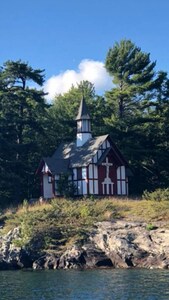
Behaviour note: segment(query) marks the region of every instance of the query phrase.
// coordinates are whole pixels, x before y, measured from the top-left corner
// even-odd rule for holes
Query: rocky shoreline
[[[169,269],[169,229],[159,223],[154,226],[152,231],[148,229],[145,223],[137,222],[128,222],[119,220],[112,222],[99,222],[95,224],[88,237],[88,238],[80,243],[76,243],[66,250],[61,253],[42,252],[38,253],[32,250],[20,247],[17,247],[14,242],[20,238],[20,230],[18,227],[3,236],[0,236],[0,270],[19,269],[25,268],[40,269],[74,269],[105,268],[131,268],[164,269]]]

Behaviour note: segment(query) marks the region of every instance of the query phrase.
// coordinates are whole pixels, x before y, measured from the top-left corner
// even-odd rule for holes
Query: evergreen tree
[[[113,78],[114,88],[110,91],[106,92],[106,101],[109,108],[109,114],[105,120],[109,131],[122,150],[124,154],[131,163],[134,171],[133,184],[133,192],[140,193],[146,188],[151,189],[162,185],[162,174],[166,168],[160,158],[160,153],[164,148],[160,142],[162,133],[160,129],[162,125],[164,117],[164,103],[167,102],[169,89],[167,75],[164,71],[156,74],[154,70],[156,63],[150,61],[150,54],[143,53],[140,48],[136,46],[129,40],[123,40],[119,43],[116,43],[113,48],[108,51],[105,64],[106,68]],[[163,166],[164,168],[162,173]]]
[[[115,99],[119,102],[114,104],[114,109],[118,112],[119,118],[123,118],[134,114],[135,110],[144,104],[146,92],[150,91],[152,85],[152,81],[155,74],[154,68],[156,64],[155,62],[151,63],[150,58],[150,54],[143,53],[139,47],[138,47],[129,40],[123,40],[119,43],[116,43],[112,49],[109,49],[106,59],[105,66],[109,74],[113,76],[113,82],[115,86],[112,91],[110,98]],[[112,101],[113,106],[114,101]]]
[[[3,66],[0,75],[0,128],[1,148],[0,152],[1,156],[0,169],[1,167],[0,190],[1,203],[2,203],[8,200],[17,202],[25,197],[31,197],[35,168],[35,162],[37,164],[41,154],[38,143],[39,136],[43,134],[42,124],[45,113],[44,92],[34,88],[30,88],[27,84],[31,81],[41,86],[43,84],[44,80],[43,70],[33,70],[28,64],[21,61],[7,61]]]

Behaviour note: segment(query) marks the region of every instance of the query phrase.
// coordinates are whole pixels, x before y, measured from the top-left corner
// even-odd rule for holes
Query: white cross
[[[112,166],[113,166],[113,164],[108,162],[108,157],[106,157],[106,163],[102,163],[103,166],[106,166],[106,178],[109,178],[109,167]]]

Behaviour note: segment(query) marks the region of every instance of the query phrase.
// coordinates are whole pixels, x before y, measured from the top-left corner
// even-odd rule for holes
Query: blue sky
[[[7,60],[16,60],[20,59],[27,62],[34,68],[45,69],[46,79],[45,90],[51,91],[51,98],[55,93],[64,92],[69,86],[68,82],[88,79],[94,82],[98,92],[110,87],[110,79],[103,69],[103,66],[108,49],[117,41],[118,43],[122,39],[131,39],[136,45],[141,47],[142,51],[149,52],[151,59],[157,61],[156,71],[160,70],[169,71],[169,0],[163,0],[84,0],[29,0],[25,1],[17,0],[1,0],[0,7],[0,66]]]

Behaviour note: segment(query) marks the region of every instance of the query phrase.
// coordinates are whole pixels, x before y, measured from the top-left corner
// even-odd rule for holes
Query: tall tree
[[[165,102],[167,102],[169,89],[167,74],[164,72],[155,73],[155,62],[151,62],[149,53],[145,53],[138,47],[129,40],[123,40],[119,43],[116,43],[113,48],[108,51],[105,64],[107,70],[112,76],[114,86],[111,91],[106,92],[106,101],[109,107],[109,114],[105,120],[109,130],[133,166],[135,176],[133,182],[134,192],[141,192],[146,188],[151,189],[158,185],[162,185],[162,161],[159,154],[164,149],[160,141],[160,128],[163,122]]]
[[[18,201],[24,197],[31,197],[31,188],[34,176],[34,169],[33,165],[41,153],[38,143],[39,137],[42,133],[42,123],[45,113],[45,109],[44,94],[42,90],[38,90],[35,88],[28,87],[31,81],[41,86],[43,85],[44,79],[43,70],[36,69],[36,71],[26,63],[21,61],[7,61],[3,66],[0,75],[0,85],[1,89],[0,94],[0,107],[1,149],[1,168],[7,172],[1,172],[1,202],[5,200],[4,196],[5,194],[10,201]]]
[[[115,43],[114,47],[108,50],[106,59],[105,66],[109,74],[113,76],[113,82],[115,86],[110,96],[114,99],[119,102],[114,104],[114,108],[118,113],[120,118],[131,115],[135,113],[135,109],[140,108],[140,106],[145,99],[145,93],[151,89],[152,83],[155,73],[154,68],[157,63],[150,61],[150,54],[144,53],[141,51],[142,50],[129,40],[123,40],[119,43]]]

